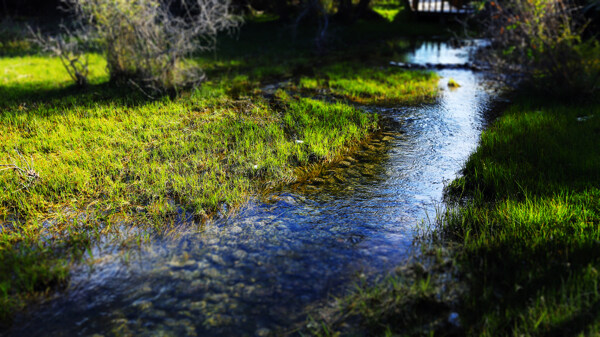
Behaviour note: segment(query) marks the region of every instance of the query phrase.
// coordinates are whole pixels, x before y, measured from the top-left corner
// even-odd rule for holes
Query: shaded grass
[[[372,282],[362,279],[352,288],[347,296],[337,299],[337,306],[333,308],[321,308],[310,318],[307,327],[310,334],[320,336],[414,336],[437,335],[452,336],[461,335],[462,330],[455,325],[452,308],[460,289],[447,286],[447,276],[453,264],[446,252],[436,247],[426,252],[427,265],[416,262],[408,263],[384,278]]]
[[[344,298],[345,304],[335,313],[359,332],[366,332],[370,335],[424,335],[511,336],[595,336],[600,334],[600,152],[600,105],[596,103],[571,104],[522,96],[482,136],[479,147],[466,162],[462,177],[452,182],[446,192],[449,208],[440,221],[440,227],[430,243],[435,251],[440,244],[452,246],[452,267],[441,271],[437,262],[428,264],[421,276],[403,272],[373,284],[363,284]],[[462,328],[453,330],[444,325],[451,311],[456,311]],[[317,334],[344,332],[342,322],[325,325]],[[414,304],[428,302],[426,314],[418,315]],[[425,280],[439,286],[420,291]],[[457,297],[445,297],[452,288],[458,289]],[[439,302],[428,301],[433,293]]]
[[[4,17],[0,17],[0,56],[15,56],[34,53],[38,51],[31,42],[26,39],[26,25],[22,22],[14,20]]]
[[[408,46],[404,44],[392,43],[400,38],[407,40],[425,39],[430,37],[441,38],[449,38],[453,36],[452,29],[462,28],[458,26],[446,25],[411,20],[408,15],[408,11],[398,4],[392,1],[374,5],[377,8],[384,7],[397,12],[392,22],[385,20],[375,22],[362,20],[350,26],[332,22],[323,46],[324,50],[318,50],[313,42],[317,33],[315,25],[301,25],[297,27],[276,21],[260,22],[248,21],[237,35],[224,35],[219,38],[218,51],[213,54],[198,55],[197,60],[212,78],[227,74],[231,75],[241,73],[253,80],[266,81],[275,81],[291,77],[312,76],[314,70],[326,65],[342,61],[387,64],[391,58],[405,53]]]
[[[511,107],[482,137],[480,146],[466,164],[463,177],[453,182],[449,189],[449,197],[457,199],[468,198],[459,208],[447,214],[443,230],[447,237],[465,245],[458,257],[460,271],[464,275],[469,291],[463,300],[461,316],[469,334],[489,336],[504,335],[543,335],[548,336],[581,335],[596,335],[600,332],[598,278],[600,263],[600,147],[598,141],[600,130],[600,106],[596,104],[568,105],[554,102],[548,103],[533,99],[523,99]]]

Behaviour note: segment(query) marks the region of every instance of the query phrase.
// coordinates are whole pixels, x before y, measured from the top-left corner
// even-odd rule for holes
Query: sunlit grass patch
[[[202,96],[207,89],[180,99],[143,102],[130,106],[119,100],[100,104],[88,101],[51,106],[55,113],[49,114],[47,104],[23,109],[16,105],[3,113],[1,122],[4,128],[1,161],[10,162],[13,149],[18,149],[27,157],[32,159],[42,180],[23,194],[3,196],[2,213],[44,213],[47,206],[72,198],[109,196],[117,203],[144,205],[157,198],[173,198],[185,205],[192,205],[196,212],[210,212],[221,203],[238,204],[252,187],[255,175],[260,173],[271,179],[284,179],[290,172],[289,156],[294,156],[294,164],[303,164],[311,154],[324,159],[330,159],[349,142],[365,136],[367,131],[376,126],[374,118],[354,108],[338,103],[326,103],[303,99],[283,98],[290,110],[281,118],[267,103],[258,98],[235,101],[223,94],[214,98],[206,98]],[[6,191],[16,190],[14,177],[4,173],[0,185]],[[294,141],[301,137],[304,143],[301,147]]]
[[[390,9],[386,8],[374,7],[374,10],[389,22],[393,22],[396,16],[402,10],[398,9]]]
[[[405,104],[409,105],[431,101],[437,96],[437,85],[439,78],[437,74],[431,72],[409,71],[387,66],[382,67],[368,66],[360,66],[354,63],[339,63],[323,68],[316,78],[300,78],[299,87],[307,90],[326,89],[335,95],[343,97],[353,102],[364,104],[386,105]]]
[[[384,18],[389,22],[393,22],[396,16],[401,12],[405,11],[403,4],[399,2],[393,1],[385,2],[387,1],[381,1],[379,2],[375,2],[372,7],[373,10]]]
[[[40,179],[23,189],[22,178],[15,170],[0,170],[0,261],[2,265],[0,275],[1,318],[5,318],[22,303],[18,296],[45,290],[66,280],[70,261],[85,254],[90,244],[109,231],[115,221],[132,225],[164,226],[181,209],[205,219],[224,205],[237,206],[266,185],[273,186],[295,180],[295,167],[333,160],[377,128],[377,116],[346,104],[294,97],[280,91],[273,103],[262,98],[255,82],[245,75],[225,76],[175,98],[163,97],[151,100],[141,94],[109,85],[100,56],[91,55],[92,76],[89,88],[74,89],[58,60],[36,56],[0,59],[0,64],[7,69],[2,76],[4,100],[0,117],[0,164],[24,161],[30,164]]]
[[[366,135],[364,126],[375,127],[375,120],[369,115],[360,112],[355,108],[343,103],[331,103],[305,98],[290,100],[287,94],[280,92],[280,96],[288,103],[289,109],[283,118],[286,128],[294,137],[303,142],[304,146],[309,148],[308,152],[326,160],[330,160],[339,153],[336,149],[343,149],[345,143],[349,145],[349,141],[362,138]],[[315,111],[315,114],[306,114],[306,111]],[[303,156],[303,152],[297,152],[297,156]],[[300,157],[301,162],[307,159]]]
[[[40,90],[54,90],[67,87],[72,85],[72,80],[67,73],[58,58],[53,58],[45,56],[21,56],[23,57],[4,58],[0,58],[0,82],[3,87],[0,92],[4,94],[8,93],[9,97],[4,96],[4,100],[9,99],[12,92],[18,92]],[[89,65],[91,85],[104,82],[108,79],[108,75],[106,71],[106,61],[101,55],[95,54],[88,54],[87,58]]]

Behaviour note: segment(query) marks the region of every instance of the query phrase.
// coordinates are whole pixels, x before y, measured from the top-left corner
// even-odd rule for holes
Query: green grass
[[[299,41],[294,52],[285,48],[285,35],[272,50],[255,44],[273,30],[270,22],[248,27],[252,34],[240,36],[240,40],[226,39],[219,53],[195,59],[206,69],[211,81],[177,96],[149,99],[138,92],[109,84],[103,57],[90,54],[90,86],[80,89],[75,87],[58,60],[26,50],[21,55],[0,57],[0,130],[0,164],[32,165],[39,179],[26,189],[23,175],[14,170],[0,170],[0,321],[5,321],[26,303],[68,281],[70,267],[84,258],[93,261],[90,249],[92,244],[126,227],[139,226],[159,232],[174,224],[181,209],[203,220],[228,205],[230,209],[242,204],[251,196],[301,178],[305,171],[297,168],[325,165],[351,149],[378,127],[377,116],[363,111],[347,101],[378,104],[382,102],[414,103],[433,96],[437,87],[435,75],[423,73],[411,73],[383,67],[390,60],[379,58],[379,42],[372,45],[372,61],[365,65],[349,57],[354,49],[346,49],[342,60],[351,68],[334,67],[342,52],[317,58],[308,51],[311,42]],[[328,68],[329,74],[340,82],[330,89],[339,99],[315,100],[287,85],[268,98],[262,97],[261,84],[296,78],[315,66]],[[371,84],[352,88],[352,80]],[[375,87],[367,100],[366,88]],[[132,245],[143,238],[134,236]],[[313,81],[322,81],[322,77],[314,76]]]
[[[463,300],[461,316],[469,334],[478,336],[517,335],[535,336],[596,335],[600,332],[600,294],[598,290],[598,269],[600,265],[600,150],[598,139],[600,132],[600,105],[591,103],[576,105],[523,99],[511,107],[482,137],[480,146],[466,164],[463,177],[453,182],[449,189],[449,197],[469,199],[455,211],[448,214],[443,231],[452,239],[465,245],[458,257],[460,271],[464,275],[469,291]]]
[[[381,0],[379,1],[373,1],[372,7],[373,11],[374,11],[390,22],[393,22],[397,15],[406,11],[401,1],[393,0]]]
[[[596,336],[600,334],[600,160],[600,103],[564,103],[538,98],[526,98],[522,95],[482,136],[479,147],[466,163],[462,177],[452,182],[447,191],[448,210],[441,218],[440,227],[425,247],[422,258],[427,266],[421,274],[403,270],[383,281],[361,285],[344,298],[332,321],[324,320],[323,328],[317,329],[317,334],[326,335],[356,330],[366,332],[370,335],[423,335],[510,336]],[[461,325],[459,330],[449,327],[446,322],[450,311],[458,312]],[[453,248],[431,262],[431,250],[440,252],[439,243]],[[344,322],[354,328],[344,330]],[[428,303],[424,310],[418,304]]]
[[[302,77],[299,81],[299,87],[310,92],[320,91],[324,89],[329,93],[359,104],[380,105],[387,105],[416,104],[433,100],[437,96],[437,91],[431,89],[437,84],[439,77],[435,73],[429,72],[408,71],[388,66],[382,67],[362,67],[355,63],[338,63],[322,68],[316,77]]]
[[[395,272],[373,281],[362,278],[351,288],[347,295],[336,299],[336,305],[314,310],[305,327],[308,334],[319,336],[407,336],[460,335],[460,328],[449,321],[449,317],[454,317],[453,307],[462,289],[448,282],[453,267],[453,262],[447,250],[434,245],[422,249],[421,262],[416,261],[405,264],[397,268]]]

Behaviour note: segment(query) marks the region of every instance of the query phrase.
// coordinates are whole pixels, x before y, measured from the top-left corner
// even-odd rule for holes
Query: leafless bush
[[[109,73],[112,81],[123,83],[133,83],[139,87],[161,92],[197,83],[205,77],[199,67],[187,61],[187,57],[196,52],[210,50],[215,47],[217,36],[220,31],[236,29],[242,21],[230,12],[230,0],[181,0],[181,6],[184,10],[176,15],[170,11],[171,1],[153,0],[62,0],[75,15],[75,26],[84,28],[68,31],[69,39],[59,38],[49,39],[46,43],[50,50],[66,60],[65,65],[72,75],[84,70],[79,60],[78,42],[92,40],[97,42],[105,53]]]
[[[0,164],[0,171],[11,171],[15,173],[19,178],[20,188],[12,192],[17,192],[21,190],[27,190],[29,187],[40,179],[40,175],[35,171],[33,164],[33,158],[31,161],[27,161],[21,154],[18,150],[15,150],[18,156],[19,156],[19,160],[13,160],[13,164]]]
[[[492,46],[485,55],[491,63],[500,71],[516,73],[536,85],[555,92],[567,94],[580,93],[591,93],[597,90],[600,70],[597,58],[591,54],[600,50],[593,41],[582,41],[582,33],[587,25],[580,13],[580,9],[571,0],[517,0],[503,1],[489,1],[482,17],[482,25],[488,38],[492,41]]]
[[[87,85],[89,72],[88,65],[88,60],[85,53],[85,45],[82,40],[90,37],[90,35],[82,33],[84,31],[78,31],[75,33],[63,26],[64,35],[50,36],[43,36],[39,30],[35,31],[29,26],[31,40],[39,46],[44,52],[48,52],[59,58],[70,76],[74,80],[78,86],[83,86]]]

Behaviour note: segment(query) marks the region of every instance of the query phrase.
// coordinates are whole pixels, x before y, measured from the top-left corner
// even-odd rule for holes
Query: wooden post
[[[413,11],[418,12],[419,8],[418,5],[419,7],[419,0],[412,0],[412,3]]]

